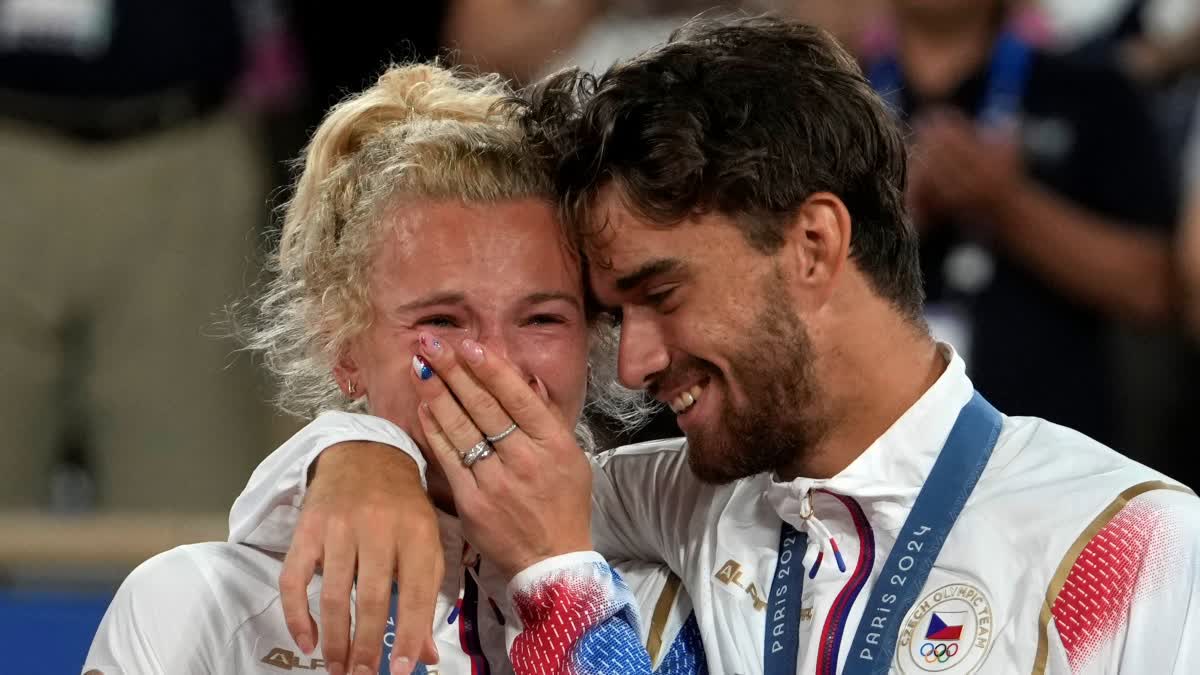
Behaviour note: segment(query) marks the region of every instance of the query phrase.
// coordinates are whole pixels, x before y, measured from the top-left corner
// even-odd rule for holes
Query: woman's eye
[[[418,324],[438,328],[455,328],[460,326],[456,318],[446,315],[438,315],[421,319]]]
[[[565,320],[560,315],[546,314],[538,314],[530,317],[527,321],[528,324],[535,325],[553,325],[565,323]]]

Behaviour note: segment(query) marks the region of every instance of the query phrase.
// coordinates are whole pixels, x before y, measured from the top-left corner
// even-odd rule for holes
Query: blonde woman
[[[555,218],[549,175],[527,152],[519,128],[498,104],[512,93],[493,78],[471,78],[433,66],[406,66],[389,69],[373,87],[332,109],[313,137],[286,217],[272,281],[258,305],[260,317],[249,342],[282,382],[281,406],[296,413],[325,413],[322,429],[346,440],[399,431],[409,442],[410,454],[381,453],[376,466],[422,460],[418,448],[427,445],[418,421],[413,360],[421,342],[474,340],[510,361],[565,420],[579,420],[588,395],[589,352],[601,353],[613,338],[586,310],[581,259]],[[279,525],[296,526],[302,502],[323,499],[321,494],[305,495],[305,480],[270,503],[263,525],[239,538],[247,544],[211,543],[180,547],[157,556],[136,569],[121,587],[100,626],[83,670],[105,673],[213,674],[324,668],[333,673],[508,673],[505,631],[511,624],[504,574],[472,551],[463,534],[445,478],[431,465],[427,477],[430,501],[402,502],[408,512],[436,510],[439,531],[422,530],[419,517],[409,532],[356,533],[330,524],[324,549],[307,557],[265,544]],[[621,568],[634,594],[661,617],[655,639],[678,633],[691,609],[667,573],[654,565],[629,565]],[[384,596],[394,580],[407,589],[420,588],[437,597],[434,617],[402,607],[356,607],[364,628],[390,622],[386,633],[353,632],[350,604],[342,593],[321,591],[355,586],[363,597]],[[394,541],[443,561],[444,579],[413,576],[413,567],[356,567],[355,546]],[[286,473],[312,471],[316,451],[304,465],[259,467],[246,492],[272,489]],[[307,606],[285,607],[278,582],[309,577],[318,565],[322,573],[307,586]],[[424,644],[395,643],[396,635],[426,635]],[[350,478],[378,492],[370,473]],[[322,644],[344,645],[353,633],[353,647],[322,652]],[[605,392],[591,392],[597,406],[614,402]],[[585,448],[589,437],[582,423],[576,428]],[[334,472],[337,463],[324,456],[322,466]],[[312,433],[293,442],[315,444]],[[580,547],[588,548],[585,522]]]

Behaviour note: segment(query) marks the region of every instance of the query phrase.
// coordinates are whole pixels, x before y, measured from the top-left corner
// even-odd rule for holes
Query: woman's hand
[[[302,651],[309,654],[317,643],[317,628],[308,610],[307,588],[319,565],[323,578],[320,600],[322,653],[331,673],[355,673],[355,667],[364,666],[377,673],[389,612],[393,579],[397,584],[398,594],[392,662],[408,658],[407,674],[417,662],[436,663],[438,656],[432,637],[433,615],[444,572],[444,559],[435,512],[423,488],[417,464],[396,448],[376,443],[352,442],[334,445],[321,454],[303,506],[301,516],[279,580],[281,601],[288,629]],[[351,646],[350,609],[351,588],[357,585],[355,629]]]
[[[440,464],[453,490],[455,504],[469,542],[509,578],[534,563],[564,553],[591,550],[590,525],[591,466],[575,439],[572,426],[551,407],[539,379],[531,383],[502,357],[467,339],[455,349],[430,335],[421,336],[421,356],[414,358],[414,379],[422,404],[418,415],[433,457]],[[476,446],[492,453],[466,467],[462,456]],[[493,442],[479,447],[489,436]]]

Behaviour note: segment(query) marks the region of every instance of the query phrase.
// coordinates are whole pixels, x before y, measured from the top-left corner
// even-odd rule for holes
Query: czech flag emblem
[[[967,612],[933,612],[925,638],[929,640],[954,641],[960,640]]]

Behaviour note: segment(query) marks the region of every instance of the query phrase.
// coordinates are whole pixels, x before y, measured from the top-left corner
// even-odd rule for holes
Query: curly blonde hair
[[[412,200],[458,200],[481,203],[533,197],[553,202],[553,187],[546,166],[530,153],[512,108],[502,104],[514,95],[498,76],[471,76],[435,65],[390,66],[373,86],[331,108],[306,148],[292,198],[287,203],[277,252],[268,262],[269,283],[254,304],[255,319],[245,334],[247,349],[260,353],[279,384],[278,407],[287,412],[307,417],[327,409],[357,410],[362,405],[344,397],[333,375],[333,365],[350,340],[367,328],[372,320],[368,281],[372,254],[384,233],[379,226],[387,211]],[[630,427],[642,422],[648,409],[645,399],[617,386],[611,365],[617,341],[610,325],[593,320],[588,405]],[[581,442],[590,443],[591,435],[581,421]]]

